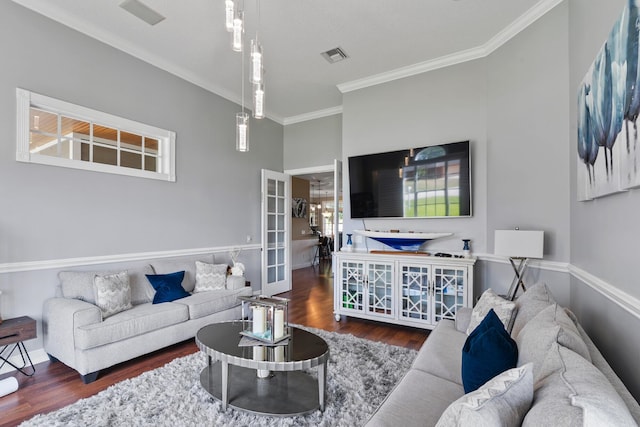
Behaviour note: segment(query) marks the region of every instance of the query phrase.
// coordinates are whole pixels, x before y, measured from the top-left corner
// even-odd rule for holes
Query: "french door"
[[[290,235],[291,213],[291,176],[283,173],[262,169],[262,294],[269,296],[291,290],[291,272]]]

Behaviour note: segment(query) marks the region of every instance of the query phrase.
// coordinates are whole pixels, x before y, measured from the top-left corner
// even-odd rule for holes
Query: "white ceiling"
[[[558,4],[563,0],[268,0],[260,3],[260,38],[264,47],[267,116],[284,125],[341,111],[342,93],[456,63],[485,56]],[[167,18],[153,27],[118,7],[122,0],[12,0],[20,4],[170,72],[239,104],[241,87],[241,56],[230,49],[230,35],[224,29],[224,0],[140,0]],[[246,36],[253,39],[257,25],[257,0],[245,0]],[[330,65],[320,53],[339,46],[349,55],[349,59]]]

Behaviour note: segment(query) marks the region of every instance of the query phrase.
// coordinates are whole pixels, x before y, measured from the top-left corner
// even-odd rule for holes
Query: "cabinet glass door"
[[[363,262],[345,260],[340,263],[341,293],[340,291],[342,309],[350,309],[360,311],[364,311],[364,291],[365,263]]]
[[[368,312],[372,314],[377,314],[389,316],[393,316],[393,263],[369,263],[367,268],[368,276]]]
[[[431,300],[429,294],[429,282],[430,266],[425,266],[401,265],[400,268],[401,290],[401,306],[400,317],[402,318],[430,322],[430,311]]]
[[[434,317],[434,321],[437,322],[443,319],[455,319],[455,314],[458,307],[464,307],[464,299],[466,270],[465,268],[453,268],[435,267],[434,270]]]

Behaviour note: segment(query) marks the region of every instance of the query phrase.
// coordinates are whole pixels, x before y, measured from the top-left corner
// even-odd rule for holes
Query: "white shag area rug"
[[[330,350],[330,359],[328,363],[327,396],[325,412],[316,411],[305,416],[285,417],[260,416],[230,408],[223,412],[220,403],[209,395],[200,385],[200,373],[206,365],[206,357],[200,352],[174,360],[162,367],[116,384],[92,397],[87,398],[48,414],[40,414],[22,423],[22,427],[43,426],[260,426],[363,426],[369,417],[408,370],[417,353],[413,350],[370,341],[352,336],[304,327],[320,336],[328,343]]]

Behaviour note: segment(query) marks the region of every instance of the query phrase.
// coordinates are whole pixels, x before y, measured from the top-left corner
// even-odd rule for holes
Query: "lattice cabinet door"
[[[432,303],[430,283],[431,265],[417,265],[399,264],[400,272],[400,311],[399,315],[401,319],[431,323],[432,322],[431,309]]]
[[[467,282],[467,275],[468,269],[465,267],[455,268],[457,267],[434,267],[433,293],[434,297],[434,321],[437,322],[443,319],[455,319],[455,314],[458,308],[465,306],[465,294]]]
[[[394,317],[394,262],[371,262],[367,264],[367,287],[368,297],[367,312],[371,314]]]
[[[340,264],[340,303],[342,309],[361,311],[364,312],[365,294],[365,261],[343,260]]]

